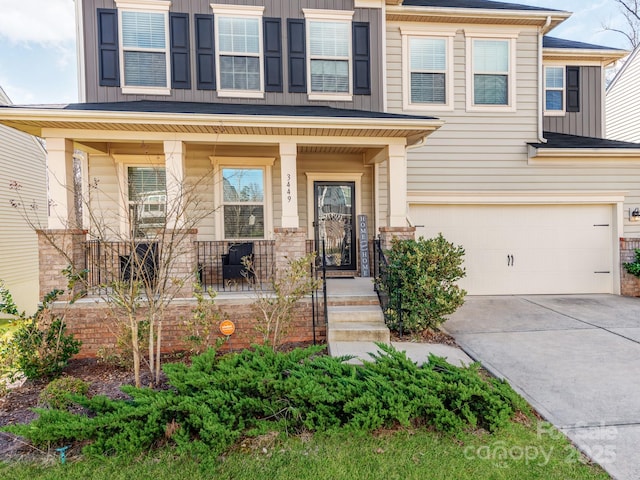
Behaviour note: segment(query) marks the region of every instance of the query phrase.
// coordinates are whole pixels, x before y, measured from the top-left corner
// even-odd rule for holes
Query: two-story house
[[[87,0],[77,3],[81,103],[63,106],[0,108],[0,122],[47,139],[51,198],[49,234],[66,235],[91,272],[110,279],[123,274],[120,258],[97,253],[92,239],[152,238],[159,224],[195,228],[187,233],[192,250],[176,275],[224,288],[223,256],[233,242],[252,243],[256,259],[269,263],[310,250],[313,240],[324,239],[331,274],[360,275],[357,216],[366,215],[370,239],[442,234],[465,247],[467,276],[462,285],[472,294],[621,292],[621,257],[628,245],[619,239],[640,233],[633,211],[640,200],[639,145],[602,140],[604,68],[627,52],[549,37],[547,33],[570,16],[569,12],[493,1],[349,0],[280,2],[257,0]],[[91,213],[82,225],[74,224],[71,169],[74,148],[85,151],[84,183]],[[43,242],[41,272],[64,267]],[[198,195],[198,213],[184,202],[187,185]],[[42,293],[60,284],[50,275],[40,275]]]

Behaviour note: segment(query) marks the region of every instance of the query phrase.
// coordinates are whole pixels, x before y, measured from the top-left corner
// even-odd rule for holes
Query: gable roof
[[[606,93],[609,93],[614,87],[617,83],[619,79],[623,76],[625,71],[632,65],[632,62],[634,62],[640,51],[640,46],[637,46],[631,53],[625,61],[621,68],[617,72],[612,80],[606,88]]]
[[[401,5],[408,6],[426,6],[430,7],[484,9],[511,10],[544,11],[561,11],[561,10],[539,7],[510,3],[487,0],[408,0],[404,0]]]

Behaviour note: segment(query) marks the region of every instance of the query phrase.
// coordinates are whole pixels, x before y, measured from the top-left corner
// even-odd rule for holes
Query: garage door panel
[[[466,248],[465,265],[467,276],[459,284],[471,294],[485,295],[494,294],[594,293],[611,293],[613,289],[613,263],[612,206],[608,205],[411,205],[411,216],[415,223],[425,226],[417,229],[417,235],[432,237],[441,233],[450,241]]]

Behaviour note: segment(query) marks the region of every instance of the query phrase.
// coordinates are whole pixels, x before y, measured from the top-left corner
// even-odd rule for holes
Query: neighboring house
[[[41,224],[46,226],[47,215],[46,162],[46,151],[35,137],[0,124],[0,226],[0,280],[4,281],[19,309],[32,313],[36,308],[39,299],[38,284],[38,248],[36,234],[23,215],[28,214],[30,220],[35,225]],[[0,86],[0,105],[11,105],[11,101]],[[11,202],[19,202],[23,206],[13,207]],[[30,205],[39,205],[37,210],[32,209]]]
[[[612,139],[633,142],[640,142],[640,53],[640,48],[636,48],[627,58],[606,89],[606,137]]]
[[[462,285],[474,294],[621,292],[621,261],[630,246],[618,239],[640,236],[640,223],[630,214],[640,203],[640,145],[603,140],[604,69],[627,52],[545,36],[571,13],[550,9],[488,1],[352,0],[277,2],[240,0],[173,2],[166,0],[89,0],[78,3],[81,103],[64,106],[0,108],[0,122],[47,139],[51,176],[69,178],[74,147],[86,151],[85,184],[91,185],[91,208],[104,214],[100,225],[88,220],[82,227],[91,231],[106,225],[117,236],[151,237],[159,215],[176,211],[181,186],[197,182],[202,204],[212,209],[190,234],[195,244],[182,272],[219,286],[222,256],[232,241],[267,245],[276,261],[308,251],[311,240],[325,239],[330,274],[359,275],[356,215],[367,216],[370,240],[380,234],[385,245],[392,237],[443,234],[466,249],[467,276]],[[70,190],[57,183],[50,186],[52,205],[48,228],[61,232],[75,225]],[[79,229],[72,240],[86,246],[87,236]],[[41,276],[41,290],[53,286],[51,278]]]

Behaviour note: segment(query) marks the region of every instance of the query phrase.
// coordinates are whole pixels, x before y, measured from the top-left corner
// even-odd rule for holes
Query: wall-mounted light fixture
[[[632,210],[630,207],[629,212],[629,220],[635,222],[636,222],[640,221],[640,208],[637,207]]]

